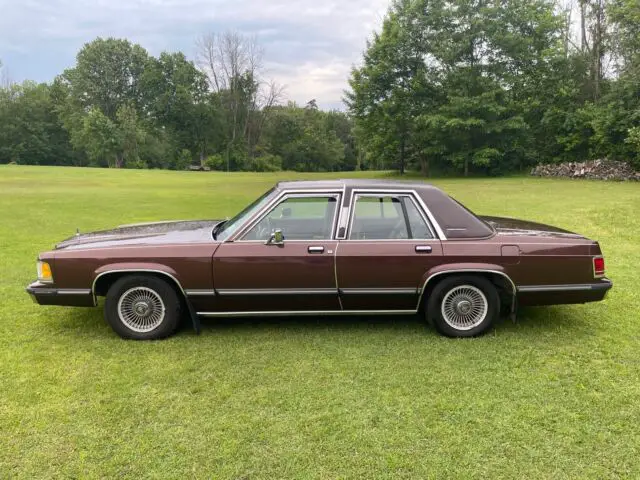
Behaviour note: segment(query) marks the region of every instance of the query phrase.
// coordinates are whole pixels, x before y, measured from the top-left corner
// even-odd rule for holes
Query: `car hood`
[[[197,221],[168,221],[127,225],[120,226],[113,229],[86,233],[79,233],[57,244],[55,249],[100,248],[119,246],[131,246],[149,244],[172,244],[199,243],[212,240],[212,229],[223,220],[199,220]]]
[[[486,216],[480,216],[480,218],[494,228],[498,234],[505,235],[523,235],[547,237],[562,238],[572,238],[579,239],[586,238],[581,235],[556,227],[530,221],[509,218]]]

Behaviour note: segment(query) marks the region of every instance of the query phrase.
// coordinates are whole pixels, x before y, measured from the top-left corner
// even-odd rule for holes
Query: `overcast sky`
[[[181,50],[192,60],[195,56],[195,39],[203,33],[233,30],[256,36],[265,49],[265,61],[269,76],[286,85],[287,97],[302,104],[315,97],[322,108],[339,108],[351,65],[360,61],[365,42],[371,32],[379,27],[390,0],[93,0],[0,0],[0,57],[13,81],[32,80],[51,81],[55,75],[74,64],[75,55],[82,45],[98,36],[125,37],[144,46],[153,56],[164,50],[173,51]]]

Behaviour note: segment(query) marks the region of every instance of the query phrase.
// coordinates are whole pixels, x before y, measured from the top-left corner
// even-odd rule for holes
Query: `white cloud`
[[[193,58],[195,39],[202,33],[235,30],[257,37],[265,49],[265,62],[274,78],[286,85],[289,98],[302,104],[315,97],[321,106],[334,107],[339,106],[351,65],[359,61],[367,38],[379,25],[390,0],[91,0],[0,0],[0,55],[18,80],[31,76],[38,80],[49,80],[73,62],[73,56],[82,45],[98,36],[126,37],[156,54],[163,50],[181,50]]]

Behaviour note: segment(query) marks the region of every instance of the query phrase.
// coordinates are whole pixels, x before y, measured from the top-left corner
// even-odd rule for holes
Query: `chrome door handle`
[[[427,245],[419,245],[415,247],[415,252],[418,253],[431,253],[432,251],[432,247]]]
[[[325,249],[324,248],[323,246],[312,246],[308,247],[308,252],[311,253],[323,253]]]

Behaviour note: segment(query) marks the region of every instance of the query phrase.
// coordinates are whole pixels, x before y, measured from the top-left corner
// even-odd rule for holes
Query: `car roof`
[[[348,206],[354,190],[360,189],[383,190],[414,190],[425,203],[447,238],[457,239],[472,238],[486,238],[494,234],[493,229],[470,211],[438,188],[428,183],[417,180],[405,181],[382,179],[339,179],[337,180],[302,181],[284,181],[277,184],[275,189],[280,191],[329,190],[345,190],[346,194],[343,199],[343,207]]]
[[[328,189],[357,188],[392,189],[427,189],[440,190],[434,186],[425,182],[415,181],[375,179],[338,179],[334,180],[325,180],[311,181],[307,180],[299,181],[282,181],[277,184],[278,189],[286,190],[297,189],[295,190]]]

